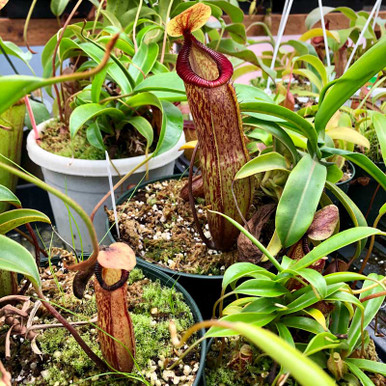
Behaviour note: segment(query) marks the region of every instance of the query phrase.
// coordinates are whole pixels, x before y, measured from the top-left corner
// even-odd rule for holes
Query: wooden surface
[[[38,45],[45,45],[51,36],[53,36],[59,29],[57,19],[32,19],[28,29],[28,41],[31,46]],[[3,40],[11,41],[20,46],[25,45],[23,38],[24,19],[14,19],[0,18],[0,35]],[[306,32],[305,21],[307,14],[294,14],[289,16],[288,22],[285,31],[285,35],[298,35]],[[342,14],[336,13],[326,15],[325,20],[330,22],[329,28],[332,30],[346,28],[349,26],[349,20]],[[246,28],[255,22],[264,20],[264,15],[255,15],[253,16],[245,16],[244,21]],[[271,16],[272,32],[276,36],[281,18],[278,13]],[[264,35],[263,29],[259,26],[253,26],[248,31],[248,36],[259,36]],[[381,11],[378,16],[386,19],[386,11]],[[319,23],[314,26],[321,26]],[[76,22],[81,20],[73,20]]]

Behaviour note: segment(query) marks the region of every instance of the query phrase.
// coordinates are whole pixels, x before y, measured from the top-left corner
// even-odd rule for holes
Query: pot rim
[[[93,177],[107,177],[108,174],[105,160],[93,160],[75,159],[54,154],[43,149],[37,144],[33,129],[27,136],[27,147],[28,155],[35,164],[54,172],[71,175]],[[172,148],[148,161],[148,169],[156,169],[164,166],[179,157],[183,152],[178,150],[185,142],[184,134],[182,133],[177,143]],[[128,173],[140,163],[145,161],[146,155],[111,160],[119,173],[113,168],[109,168],[113,177]],[[47,127],[51,122],[56,121],[56,118],[52,118],[39,124],[37,127],[39,133]],[[141,173],[146,171],[146,164],[134,172]]]
[[[135,257],[145,266],[149,266],[154,267],[172,277],[183,277],[203,280],[222,280],[224,275],[203,275],[188,273],[180,271],[173,270],[158,264],[150,263],[140,257]],[[156,182],[161,182],[166,180],[182,178],[183,174],[175,174],[155,179],[146,181],[130,189],[121,196],[119,198],[116,202],[116,205],[120,205],[132,195],[135,191],[144,187],[149,184]],[[106,228],[107,236],[112,243],[117,241],[111,232],[111,226],[107,217],[106,219]]]

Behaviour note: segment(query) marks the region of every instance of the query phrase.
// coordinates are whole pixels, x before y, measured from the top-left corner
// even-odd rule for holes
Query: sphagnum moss
[[[137,345],[136,360],[139,367],[144,374],[151,372],[151,367],[160,360],[163,361],[167,358],[173,356],[173,347],[170,340],[169,327],[169,319],[175,319],[178,331],[182,332],[194,323],[193,317],[189,308],[183,300],[183,295],[174,289],[163,286],[157,281],[146,280],[140,269],[135,269],[131,272],[129,282],[130,286],[143,280],[141,302],[136,302],[130,312],[133,321]],[[127,378],[121,379],[110,376],[97,376],[100,372],[72,338],[65,329],[58,328],[44,331],[38,338],[39,345],[48,359],[43,365],[44,379],[37,380],[35,385],[61,385],[77,384],[82,385],[103,383],[107,381],[109,385],[134,384],[134,381]],[[69,317],[73,320],[87,320],[97,313],[94,294],[90,298],[72,305],[70,299],[65,299],[64,303],[71,308],[76,310],[79,318]],[[91,326],[81,326],[79,331],[86,342],[97,354],[101,355],[97,340],[97,330]],[[84,383],[83,379],[92,377]]]

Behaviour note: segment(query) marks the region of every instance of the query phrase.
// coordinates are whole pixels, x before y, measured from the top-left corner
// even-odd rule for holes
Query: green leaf
[[[98,121],[94,121],[96,122],[93,122],[87,127],[86,132],[87,139],[90,144],[95,147],[103,151],[105,151],[106,150],[101,132],[100,127],[99,129]]]
[[[379,211],[379,215],[383,216],[386,212],[386,203],[384,204],[383,204]]]
[[[35,120],[35,121],[37,125],[49,119],[50,119],[51,116],[47,108],[44,103],[38,102],[34,100],[30,99],[29,101],[32,109]],[[24,123],[25,121],[25,126],[27,126],[32,131],[32,127],[29,115],[27,111],[26,110],[25,118]]]
[[[235,314],[228,315],[220,319],[221,321],[232,322],[242,322],[252,326],[257,326],[262,327],[268,324],[274,319],[276,315],[264,315],[253,313],[239,313]],[[232,330],[218,327],[211,327],[204,336],[209,337],[225,337],[238,335],[237,331]]]
[[[230,18],[233,23],[242,23],[244,18],[244,14],[242,10],[237,6],[234,5],[227,1],[221,0],[211,0],[209,1],[204,1],[204,3],[210,5],[214,5],[218,7],[224,11]]]
[[[303,354],[308,356],[320,351],[327,349],[331,349],[339,346],[341,342],[331,333],[329,332],[322,332],[313,337],[308,344]]]
[[[353,363],[349,361],[345,361],[351,373],[352,373],[358,378],[361,383],[362,386],[374,386],[374,384],[368,376],[358,367]]]
[[[92,102],[97,103],[99,103],[100,99],[100,95],[105,81],[107,72],[110,65],[108,63],[99,73],[95,75],[91,85],[91,96]]]
[[[348,229],[332,236],[328,239],[324,241],[313,249],[307,254],[302,258],[295,263],[291,268],[297,270],[307,267],[312,264],[318,260],[327,256],[331,253],[345,246],[355,242],[373,235],[383,234],[383,232],[375,228],[365,227],[358,227],[354,228]]]
[[[252,276],[256,273],[270,274],[273,279],[275,275],[271,273],[264,268],[247,262],[236,262],[229,267],[225,272],[223,278],[222,284],[222,288],[224,289],[231,284],[237,282],[241,278],[248,276]]]
[[[157,59],[158,55],[159,48],[156,43],[150,43],[148,46],[146,43],[142,42],[139,47],[138,50],[133,57],[129,69],[129,73],[137,86],[144,78],[144,75],[147,76]]]
[[[249,304],[244,308],[242,312],[261,314],[271,314],[278,310],[280,308],[276,305],[277,301],[275,298],[270,298],[262,297],[256,299]]]
[[[307,54],[294,59],[294,62],[298,61],[302,61],[307,63],[313,66],[319,75],[323,86],[328,83],[328,77],[326,69],[324,65],[320,59],[316,56]]]
[[[361,334],[363,333],[362,328],[365,329],[375,316],[379,310],[382,305],[386,295],[383,295],[366,301],[363,303],[364,307],[364,317],[363,328],[361,322],[362,313],[360,308],[357,308],[351,323],[350,328],[348,332],[348,337],[347,341],[350,349],[349,354],[353,351],[360,342]],[[379,284],[378,286],[361,293],[359,298],[362,299],[365,297],[381,292],[384,290]],[[369,287],[374,283],[370,280],[366,280],[363,284],[362,290]],[[369,278],[381,280],[383,279],[383,276],[372,273],[369,276]]]
[[[315,117],[315,127],[318,133],[324,131],[327,124],[330,119],[339,108],[359,89],[369,80],[380,71],[384,68],[386,57],[386,38],[381,39],[367,51],[357,60],[351,66],[346,73],[332,83],[327,84],[321,92],[318,112]],[[329,88],[327,95],[323,97]]]
[[[149,92],[158,90],[161,91],[172,91],[183,94],[185,97],[185,88],[183,82],[179,76],[174,72],[170,72],[166,73],[161,73],[154,75],[150,76],[145,79],[135,87],[135,92],[142,91],[140,92],[149,91]]]
[[[32,58],[32,56],[31,52],[27,51],[25,52],[20,49],[17,45],[11,42],[7,41],[3,41],[1,37],[0,38],[0,45],[7,55],[11,55],[16,57],[21,60],[32,70],[30,66],[29,62]],[[1,50],[0,54],[2,54]]]
[[[113,117],[119,121],[124,119],[125,117],[124,113],[116,108],[106,107],[96,103],[91,103],[79,106],[72,112],[70,117],[69,126],[71,138],[73,138],[81,127],[89,120],[93,119],[101,115],[107,115]]]
[[[386,364],[384,363],[374,361],[365,359],[353,358],[347,358],[345,363],[349,363],[353,364],[362,370],[376,374],[380,374],[384,376],[386,376]]]
[[[312,124],[300,116],[288,109],[284,107],[269,103],[259,102],[248,102],[244,103],[240,103],[240,108],[242,112],[249,113],[260,113],[269,115],[277,117],[293,125],[292,129],[308,138],[312,152],[316,155],[318,151],[317,148],[318,137],[317,139],[317,134]]]
[[[10,203],[18,207],[22,206],[21,205],[21,203],[19,200],[12,191],[3,185],[0,184],[0,202],[5,202]]]
[[[280,338],[281,338],[289,344],[290,346],[295,347],[295,343],[291,334],[289,330],[285,324],[281,323],[275,323],[275,325],[278,331]]]
[[[351,152],[343,149],[335,148],[331,148],[325,147],[321,149],[323,153],[325,152],[329,154],[333,154],[340,155],[358,165],[369,174],[386,190],[386,176],[384,172],[379,168],[367,157],[363,153]]]
[[[51,0],[50,5],[51,12],[56,16],[59,17],[64,11],[69,2],[69,0]]]
[[[147,143],[147,148],[151,148],[150,147],[153,142],[154,136],[154,132],[153,128],[148,120],[141,116],[135,116],[128,119],[128,123],[129,123],[146,139]]]
[[[248,101],[253,102],[260,100],[270,103],[274,103],[274,102],[270,96],[266,94],[263,90],[261,90],[256,87],[251,86],[243,84],[234,84],[238,101],[239,101],[239,103]]]
[[[16,228],[27,223],[39,221],[40,222],[51,223],[50,219],[46,215],[39,211],[32,209],[26,209],[23,208],[19,209],[10,210],[0,214],[0,234],[5,234],[11,230]]]
[[[230,24],[226,26],[225,26],[224,30],[227,31],[234,41],[240,44],[245,44],[247,39],[246,35],[245,26],[241,23],[233,23],[235,24]]]
[[[252,296],[276,297],[284,294],[289,293],[287,289],[279,283],[273,281],[267,278],[263,279],[251,279],[244,282],[234,289],[234,293],[242,294]]]
[[[315,320],[307,317],[297,316],[289,316],[281,319],[281,322],[287,326],[287,327],[292,328],[298,329],[310,332],[314,334],[323,333],[324,331],[323,327]]]
[[[240,179],[246,178],[256,174],[272,170],[283,170],[288,171],[287,164],[285,158],[281,154],[274,152],[263,154],[254,158],[241,167],[241,169],[237,172],[235,176],[235,180]]]
[[[327,166],[327,181],[328,181],[334,184],[338,182],[339,182],[343,175],[343,173],[341,169],[335,164],[333,164]]]
[[[41,286],[39,272],[34,259],[28,250],[15,241],[10,239],[3,235],[0,235],[0,248],[1,252],[0,261],[0,269],[3,270],[19,273],[26,276],[35,286]]]
[[[286,305],[288,309],[281,312],[284,314],[289,314],[297,312],[305,309],[318,302],[319,301],[310,285],[299,290],[291,295],[296,299],[290,303]],[[332,284],[327,286],[326,296],[330,296],[345,285],[342,283]]]
[[[277,208],[276,217],[276,230],[281,241],[284,247],[288,247],[294,244],[304,235],[311,224],[319,202],[324,186],[327,174],[326,167],[312,159],[310,155],[306,154],[295,167],[290,174],[287,181]]]
[[[317,271],[313,269],[307,268],[303,268],[301,269],[296,271],[299,275],[309,282],[315,289],[319,295],[321,299],[325,298],[327,294],[327,284],[325,278]]]
[[[296,164],[299,158],[299,156],[296,147],[291,138],[284,129],[281,128],[278,123],[265,121],[254,117],[248,117],[243,120],[244,124],[256,127],[260,127],[264,130],[269,133],[276,138],[287,148],[291,155],[293,160],[293,163]]]
[[[376,132],[382,155],[384,161],[385,163],[386,157],[386,117],[383,113],[374,112],[372,119],[373,125]]]
[[[363,307],[361,303],[358,299],[358,298],[351,294],[346,292],[340,291],[337,292],[327,297],[325,300],[337,302],[342,302],[349,303],[353,304],[362,309],[363,309]]]
[[[238,333],[242,335],[256,345],[256,346],[269,355],[289,372],[298,382],[304,386],[315,386],[315,379],[317,383],[324,386],[332,386],[336,384],[317,364],[310,359],[306,357],[299,351],[288,343],[270,331],[253,325],[242,323],[235,323],[234,328]]]

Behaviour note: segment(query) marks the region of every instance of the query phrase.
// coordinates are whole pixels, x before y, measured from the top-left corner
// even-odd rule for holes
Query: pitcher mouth
[[[185,83],[207,88],[214,88],[226,84],[231,78],[233,74],[233,67],[231,63],[224,55],[213,50],[207,47],[196,39],[189,31],[184,34],[184,44],[178,56],[176,69],[178,74]],[[201,77],[193,71],[189,59],[191,52],[193,45],[205,53],[216,63],[219,74],[218,78],[214,80],[208,80]]]

